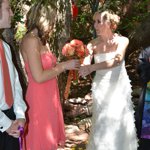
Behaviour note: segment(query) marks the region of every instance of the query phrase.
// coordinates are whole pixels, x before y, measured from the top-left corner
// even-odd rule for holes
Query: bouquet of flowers
[[[75,58],[82,59],[86,56],[88,55],[88,50],[85,45],[84,45],[82,41],[75,39],[71,41],[70,42],[70,43],[65,44],[62,50],[62,53],[65,57],[70,58]]]
[[[87,47],[86,46],[83,42],[77,39],[74,39],[68,43],[66,43],[62,49],[62,55],[66,57],[68,59],[79,59],[81,64],[82,64],[83,61],[85,57],[89,54],[88,51]],[[66,99],[68,98],[71,84],[72,79],[73,80],[78,80],[78,75],[77,71],[73,70],[70,70],[69,73],[67,81],[67,84],[65,89],[64,98]]]

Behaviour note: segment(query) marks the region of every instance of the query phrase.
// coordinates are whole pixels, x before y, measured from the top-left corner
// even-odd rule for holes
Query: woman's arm
[[[118,37],[117,42],[118,45],[117,48],[115,57],[110,60],[105,61],[98,63],[90,65],[82,66],[84,67],[80,68],[79,74],[82,76],[85,76],[89,74],[94,71],[104,69],[112,68],[117,66],[123,61],[125,54],[126,49],[129,43],[129,42],[128,38],[124,37]]]
[[[40,50],[40,41],[35,37],[29,37],[25,39],[22,44],[21,49],[23,56],[24,60],[28,62],[31,72],[32,75],[35,81],[40,83],[46,81],[55,77],[64,71],[67,70],[73,69],[76,70],[79,68],[80,64],[78,60],[72,60],[60,63],[56,65],[56,66],[49,70],[44,70],[42,66]]]
[[[115,56],[115,57],[110,60],[95,64],[94,63],[91,67],[92,71],[95,71],[101,69],[105,69],[115,67],[119,65],[123,60],[125,55],[126,49],[129,43],[129,42],[128,38],[124,37],[119,37],[118,42],[118,44],[116,52],[117,52]]]

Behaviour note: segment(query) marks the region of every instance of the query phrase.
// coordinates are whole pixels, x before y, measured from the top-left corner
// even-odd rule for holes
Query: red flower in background
[[[78,7],[74,4],[72,4],[72,16],[74,20],[78,15]]]

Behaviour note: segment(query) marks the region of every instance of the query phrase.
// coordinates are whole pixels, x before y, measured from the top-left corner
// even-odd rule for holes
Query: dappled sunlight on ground
[[[78,126],[74,125],[65,125],[66,139],[66,141],[65,148],[59,148],[56,150],[85,150],[86,148],[86,146],[88,138],[88,134],[87,132],[83,130],[78,128]]]

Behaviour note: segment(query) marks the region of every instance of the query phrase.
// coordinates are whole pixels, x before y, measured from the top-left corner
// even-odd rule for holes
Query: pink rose
[[[67,45],[66,43],[62,49],[62,54],[65,56],[73,56],[75,52],[75,48],[73,46],[72,47],[70,43],[67,43]]]

